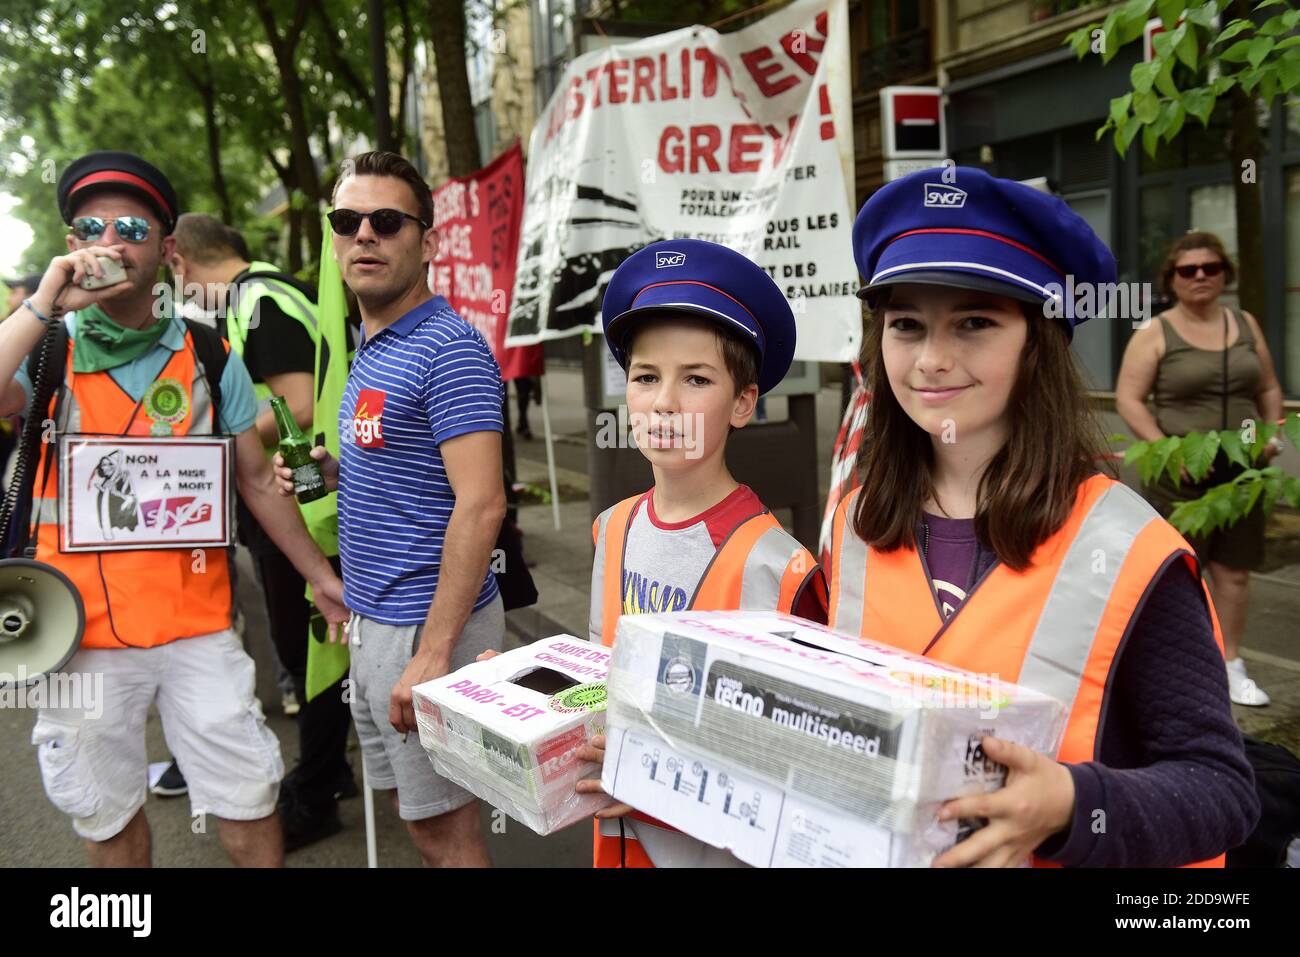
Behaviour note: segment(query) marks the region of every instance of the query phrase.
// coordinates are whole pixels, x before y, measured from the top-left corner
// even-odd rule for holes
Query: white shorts
[[[150,704],[156,701],[166,743],[187,781],[193,816],[206,813],[230,820],[258,820],[274,812],[284,769],[277,737],[268,729],[254,691],[254,664],[232,630],[183,639],[152,648],[82,649],[62,668],[62,676],[81,675],[79,700],[68,694],[40,709],[33,733],[45,791],[54,805],[73,818],[75,832],[91,841],[105,841],[120,833],[144,804],[147,794],[146,718]]]

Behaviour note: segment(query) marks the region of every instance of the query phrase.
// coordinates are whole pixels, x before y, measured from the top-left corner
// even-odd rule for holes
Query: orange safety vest
[[[1029,567],[1018,573],[997,562],[947,621],[942,617],[922,555],[912,546],[884,553],[868,546],[854,531],[851,518],[860,489],[839,503],[832,530],[829,626],[838,630],[882,642],[976,673],[990,674],[1052,696],[1069,708],[1066,729],[1056,760],[1072,763],[1099,760],[1099,728],[1115,660],[1145,597],[1164,569],[1180,555],[1199,578],[1199,564],[1190,546],[1143,498],[1122,484],[1097,473],[1080,484],[1074,508],[1062,527],[1036,548]],[[1217,644],[1224,646],[1219,623],[1207,589],[1206,596]],[[1190,866],[1223,867],[1224,856]],[[1035,866],[1051,866],[1035,857]]]
[[[693,610],[757,610],[791,612],[808,586],[816,589],[825,598],[827,586],[819,565],[811,553],[783,529],[771,512],[766,510],[741,521],[721,544],[697,585],[687,607]],[[599,640],[607,647],[614,644],[617,622],[623,611],[623,574],[626,543],[635,508],[645,495],[629,497],[603,512],[592,525],[596,567],[603,569],[601,588],[593,587],[592,640]],[[594,867],[655,867],[632,830],[618,820],[594,821]],[[642,827],[676,830],[654,818],[635,811],[628,815]]]
[[[38,522],[36,558],[62,570],[79,590],[85,606],[86,619],[81,648],[155,647],[180,638],[213,633],[231,627],[232,597],[226,550],[206,548],[201,565],[186,548],[64,553],[60,551],[57,500],[59,485],[57,456],[43,457],[34,486],[33,510]],[[70,337],[64,382],[65,398],[58,429],[60,433],[148,436],[154,423],[137,403],[112,379],[109,372],[74,373],[72,354],[74,344]],[[206,379],[198,362],[190,330],[185,330],[186,348],[174,352],[157,377],[173,379],[187,390],[187,410],[183,419],[172,426],[174,435],[213,435],[212,406]],[[57,389],[47,413],[53,419],[58,396]]]

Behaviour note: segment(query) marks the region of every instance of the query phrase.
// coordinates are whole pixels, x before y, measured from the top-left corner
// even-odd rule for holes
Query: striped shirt
[[[436,295],[358,346],[340,409],[339,542],[347,606],[368,618],[390,624],[424,623],[437,585],[445,532],[456,500],[439,449],[441,442],[475,431],[502,431],[504,390],[497,363],[480,333],[458,316],[444,298]],[[474,610],[491,602],[498,592],[494,575],[487,571]]]

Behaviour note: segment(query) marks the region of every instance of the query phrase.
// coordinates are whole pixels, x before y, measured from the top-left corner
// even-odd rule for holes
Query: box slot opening
[[[556,694],[579,684],[576,680],[551,669],[539,666],[519,674],[511,678],[509,682],[527,689],[548,696]]]

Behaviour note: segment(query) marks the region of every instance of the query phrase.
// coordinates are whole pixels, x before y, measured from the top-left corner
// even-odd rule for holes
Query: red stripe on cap
[[[106,170],[89,174],[74,184],[69,192],[69,198],[82,188],[102,183],[110,183],[123,184],[135,186],[143,190],[156,201],[160,210],[164,210],[170,218],[173,214],[170,206],[154,186],[147,181],[137,176],[123,171]]]
[[[654,283],[643,287],[634,298],[631,305],[635,306],[637,299],[647,290],[655,287],[685,284],[698,285],[708,288],[731,300],[749,315],[761,329],[761,325],[751,311],[742,303],[729,294],[715,286],[700,281],[690,280],[673,280]]]
[[[935,228],[921,228],[907,231],[892,238],[891,243],[908,236],[920,234],[951,234],[972,235],[992,239],[1014,247],[1035,257],[1061,275],[1065,275],[1065,271],[1041,254],[1033,249],[1005,236],[983,230],[960,228]]]

